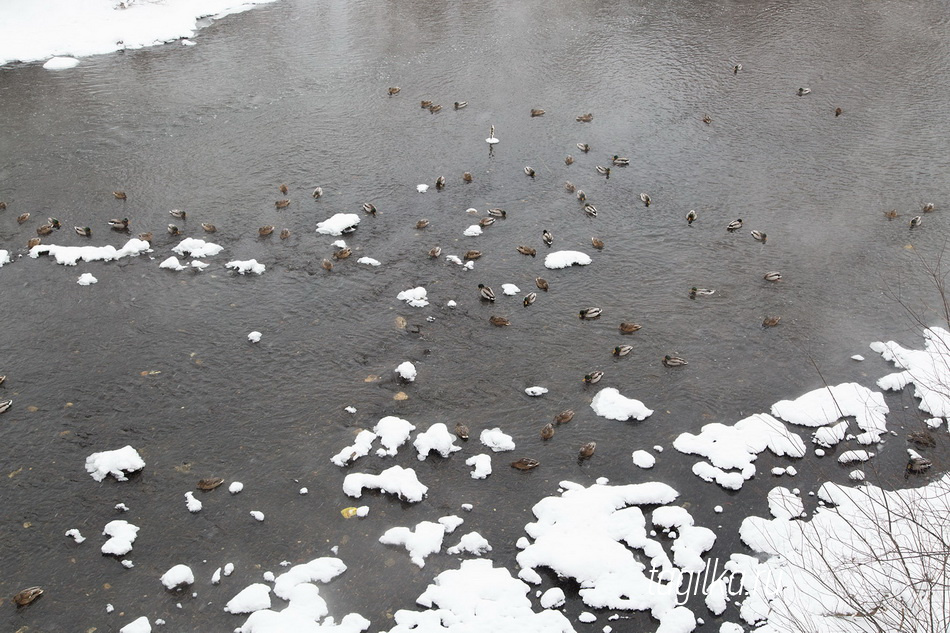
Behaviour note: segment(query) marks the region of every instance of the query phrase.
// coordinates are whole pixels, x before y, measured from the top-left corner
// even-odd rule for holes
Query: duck
[[[213,233],[217,230],[215,225],[210,223],[201,223],[201,226],[204,231],[209,233]]]
[[[31,214],[27,212],[28,213],[23,213],[18,216],[16,221],[20,224],[22,224],[29,220]]]
[[[465,108],[468,104],[468,102],[464,101],[457,101],[455,102],[454,103],[454,108],[455,110],[459,110]]]
[[[690,225],[698,218],[697,214],[695,210],[690,210],[687,215],[686,218],[688,225]]]
[[[0,385],[1,385],[5,382],[6,378],[6,375],[0,375]]]
[[[690,290],[689,295],[691,299],[695,299],[696,296],[709,296],[715,294],[715,290],[702,288],[692,287]]]
[[[534,178],[536,174],[535,170],[531,167],[529,166],[525,166],[523,172],[527,175],[532,178]]]
[[[510,322],[507,318],[498,316],[491,316],[489,320],[492,326],[500,327],[509,326]]]
[[[630,159],[625,157],[621,157],[618,155],[614,155],[612,158],[612,164],[616,166],[629,166],[630,162]]]
[[[585,375],[583,381],[587,384],[595,384],[601,380],[604,376],[604,372],[597,370]]]
[[[576,196],[579,202],[585,202],[587,198],[586,193],[585,191],[581,190],[577,190]]]
[[[907,440],[912,443],[920,447],[926,447],[931,448],[936,446],[936,441],[934,435],[927,431],[916,431],[907,435]]]
[[[524,245],[520,245],[516,248],[518,252],[524,255],[535,257],[537,253],[536,249]]]
[[[589,144],[585,143],[577,143],[576,146],[579,150],[585,153],[587,153],[591,150],[591,146]]]
[[[574,193],[576,191],[576,187],[572,182],[568,181],[564,185],[566,190],[570,193]]]
[[[712,119],[707,115],[709,114],[705,114],[703,115],[702,120],[705,124],[709,125],[712,121]]]
[[[323,196],[323,191],[322,187],[317,186],[314,190],[313,189],[312,196],[314,199],[318,199]]]
[[[585,204],[583,209],[586,214],[590,217],[597,217],[597,213],[598,213],[597,209],[594,205],[587,203],[589,204]]]
[[[479,220],[479,226],[483,228],[490,226],[496,222],[495,218],[491,217],[487,217]]]
[[[591,240],[592,245],[595,249],[602,250],[605,246],[605,242],[597,237],[592,237]]]
[[[77,235],[87,237],[91,237],[92,231],[90,227],[83,227],[75,226],[74,229]]]
[[[773,327],[777,326],[780,322],[782,317],[780,316],[774,316],[770,317],[763,318],[762,327]]]
[[[666,355],[662,360],[663,364],[667,367],[678,367],[687,365],[689,363],[684,359],[677,356]]]
[[[778,282],[782,280],[782,274],[777,271],[769,271],[764,276],[764,280],[772,282]]]
[[[910,221],[910,228],[914,228],[920,226],[922,222],[922,217],[918,215],[918,216],[913,217]]]
[[[840,107],[836,107],[835,110],[835,117],[839,117],[843,112],[842,108]]]
[[[0,202],[0,210],[4,210],[7,208],[7,204],[5,202],[1,201]]]
[[[632,345],[625,344],[625,345],[616,346],[611,353],[615,356],[621,357],[629,354],[633,349]]]
[[[289,189],[287,185],[282,183],[283,184],[280,184],[278,189],[281,193],[286,195],[287,194]]]
[[[464,440],[468,440],[470,436],[470,431],[467,425],[460,423],[456,423],[454,431],[458,438]]]
[[[733,67],[733,71],[735,75],[736,74],[742,69],[742,65],[741,64],[737,64]]]
[[[583,114],[576,117],[576,121],[579,122],[591,122],[593,119],[593,114],[591,113],[585,113],[587,114]]]
[[[122,200],[127,200],[127,194],[123,191],[113,191],[112,193],[115,198],[115,199]]]
[[[546,293],[549,289],[549,282],[543,278],[537,277],[535,281],[538,288]]]
[[[535,468],[539,466],[540,462],[538,460],[531,458],[522,458],[511,463],[511,467],[521,470],[530,470]]]
[[[596,449],[596,442],[587,442],[580,448],[579,453],[579,459],[587,459],[591,457],[594,453]]]
[[[741,218],[733,221],[728,224],[726,228],[728,232],[734,232],[738,230],[742,227],[743,222]]]
[[[281,199],[276,201],[275,202],[275,206],[277,209],[281,209],[286,208],[290,205],[290,200],[288,199]]]
[[[362,203],[362,209],[365,213],[376,216],[377,210],[375,206],[371,203]]]
[[[428,256],[431,258],[437,258],[441,255],[442,251],[441,247],[440,246],[436,246],[434,247],[428,251]]]
[[[552,246],[554,238],[552,233],[551,233],[546,229],[542,231],[542,241],[548,246]]]
[[[932,203],[927,203],[922,206],[922,211],[925,213],[929,213],[934,211],[936,206]]]
[[[208,491],[215,489],[224,483],[224,479],[220,477],[201,478],[197,483],[196,486],[199,490]]]
[[[430,225],[430,221],[427,219],[419,219],[416,224],[416,228],[417,230],[421,230],[426,228]]]
[[[434,104],[429,106],[429,110],[431,114],[434,114],[440,111],[441,111],[442,107],[440,104]]]
[[[552,423],[546,423],[542,428],[540,434],[542,440],[546,440],[550,439],[554,436],[555,432],[554,427]]]
[[[38,237],[33,237],[28,240],[27,244],[27,248],[30,249],[41,244],[41,239]]]
[[[542,116],[546,113],[544,109],[539,109],[535,108],[537,109],[531,109],[530,112],[531,117],[535,117]]]
[[[40,597],[44,592],[44,590],[36,585],[35,587],[30,587],[21,591],[14,595],[13,602],[19,607],[26,606],[30,604]]]
[[[476,260],[482,256],[482,252],[477,250],[469,250],[464,254],[463,258],[466,260]]]
[[[574,410],[570,409],[567,409],[562,411],[554,416],[554,423],[558,425],[568,423],[573,419],[575,414]]]
[[[398,86],[388,87],[388,95],[391,96],[397,95],[400,91],[402,89]]]
[[[429,100],[421,100],[421,108],[425,109],[428,108],[433,105],[433,101]]]
[[[646,207],[649,207],[651,203],[651,199],[649,195],[645,193],[641,193],[639,197]]]
[[[495,301],[495,294],[491,288],[483,284],[478,284],[480,295],[481,298],[488,301],[493,302]]]
[[[528,307],[536,301],[537,297],[537,292],[529,292],[523,299],[523,303],[524,307]]]
[[[272,225],[266,225],[268,226],[263,226],[258,229],[258,233],[260,237],[267,236],[273,233],[275,227]]]
[[[507,215],[506,210],[498,208],[488,208],[487,211],[488,215],[497,218],[506,219]]]
[[[342,260],[348,258],[352,255],[352,249],[348,248],[349,247],[344,247],[333,253],[332,257],[337,260]]]
[[[151,232],[144,232],[137,235],[138,239],[151,243],[153,238],[153,233]]]
[[[630,322],[623,322],[619,325],[619,329],[622,334],[628,334],[633,333],[641,329],[642,325],[636,323]]]
[[[181,235],[181,229],[175,225],[171,223],[167,225],[167,232],[172,235],[175,236]],[[273,229],[273,227],[270,228]]]
[[[54,230],[60,230],[62,227],[60,222],[58,219],[51,217],[47,218],[47,223],[51,226],[52,226]]]
[[[570,165],[574,163],[574,157],[571,155],[567,155],[564,160],[565,164],[569,166]]]
[[[0,402],[0,413],[3,413],[7,411],[12,405],[13,401],[9,399],[1,401]]]
[[[798,96],[803,96],[811,93],[811,89],[804,87],[800,87],[798,90]]]
[[[41,236],[49,235],[53,230],[52,224],[45,224],[40,226],[36,230],[37,234]]]
[[[909,459],[906,469],[908,472],[915,473],[923,472],[932,467],[932,460],[918,456],[914,456]]]
[[[608,180],[610,176],[610,169],[609,167],[601,166],[596,166],[596,169],[599,174],[604,175]]]
[[[291,231],[287,228],[285,228],[280,231],[279,237],[282,241],[289,238],[291,234]]]
[[[598,307],[589,307],[579,311],[579,318],[588,320],[595,319],[601,316],[602,312],[602,309]]]
[[[752,230],[750,233],[753,238],[758,241],[764,243],[767,241],[767,235],[763,232],[756,230]]]
[[[324,258],[321,263],[322,268],[329,272],[330,271],[332,271],[333,267],[333,263],[328,259]]]
[[[446,180],[444,176],[439,176],[436,180],[435,185],[437,190],[440,190],[445,188],[446,184]]]
[[[891,220],[895,219],[900,216],[896,210],[888,210],[883,212],[884,216],[889,220]]]
[[[473,182],[473,175],[469,172],[463,172],[462,176],[462,180],[467,183],[469,183]]]
[[[185,220],[187,215],[186,211],[178,209],[173,209],[168,212],[171,216]]]

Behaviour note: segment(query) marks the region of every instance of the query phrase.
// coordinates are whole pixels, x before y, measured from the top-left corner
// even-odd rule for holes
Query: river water
[[[477,530],[493,544],[493,559],[510,568],[531,507],[564,480],[665,481],[675,486],[701,526],[718,527],[720,554],[742,549],[734,532],[744,515],[765,513],[764,494],[775,482],[760,475],[736,495],[695,479],[671,440],[710,422],[730,423],[820,386],[855,380],[869,386],[889,369],[866,345],[889,338],[919,348],[918,322],[939,325],[943,309],[924,270],[944,249],[950,184],[950,31],[944,2],[779,2],[358,2],[286,0],[217,21],[196,36],[197,47],[170,45],[89,58],[69,72],[47,72],[38,63],[0,68],[0,201],[0,248],[22,255],[41,220],[55,215],[66,227],[43,243],[121,245],[129,236],[109,231],[108,218],[130,217],[132,234],[152,230],[154,254],[73,268],[25,256],[0,269],[0,373],[9,376],[0,394],[16,403],[4,416],[0,596],[38,584],[48,593],[28,609],[3,608],[0,627],[9,631],[113,631],[139,615],[168,620],[170,630],[232,630],[244,620],[221,612],[225,601],[265,571],[338,551],[351,570],[321,590],[336,617],[358,610],[383,631],[393,610],[410,607],[435,574],[458,565],[452,556],[433,556],[421,571],[402,552],[376,543],[383,530],[456,513],[464,501],[475,505],[462,530]],[[345,473],[328,458],[385,415],[399,415],[423,429],[436,422],[506,430],[519,445],[515,457],[500,453],[488,480],[471,480],[464,459],[483,450],[473,439],[451,459],[420,462],[405,448],[393,463],[415,467],[430,496],[416,507],[369,494],[370,517],[344,521],[338,510],[355,502],[340,490]],[[226,248],[203,273],[158,269],[178,240],[164,232],[168,221]],[[94,482],[82,469],[87,454],[130,444],[148,464],[130,483]],[[618,423],[594,416],[587,404],[601,386],[611,386],[657,410],[646,422]],[[315,224],[338,212],[360,213],[363,223],[346,240],[356,253],[327,273],[319,266],[335,238],[314,234]],[[99,552],[101,526],[118,517],[142,526],[129,571]],[[541,230],[551,230],[555,247],[591,253],[590,267],[545,271]],[[244,492],[231,498],[224,488],[200,496],[206,509],[189,515],[182,494],[211,474],[246,483]],[[157,579],[182,561],[197,571],[196,597],[167,594]],[[848,468],[806,458],[796,484],[806,492],[825,479],[846,481]],[[888,396],[892,429],[918,429],[921,418],[910,392]],[[883,482],[902,485],[903,441],[897,437],[876,461]],[[509,214],[476,238],[463,237],[471,208],[504,207]],[[516,283],[523,292],[488,305],[478,300],[477,284]],[[438,244],[446,254],[483,250],[473,272],[425,254]],[[538,439],[539,427],[565,407],[579,414],[547,444]],[[395,299],[400,290],[426,286],[431,306],[414,309]],[[260,277],[235,275],[222,263],[255,258],[268,268]],[[666,446],[652,472],[633,467],[630,452]],[[563,185],[568,179],[586,191],[599,216],[589,219]],[[407,359],[417,364],[419,379],[407,386],[392,379],[394,367]],[[541,274],[552,287],[527,309],[519,301]],[[209,586],[211,571],[230,560],[238,568],[229,584]],[[522,474],[506,464],[522,454],[540,459],[541,468]],[[617,154],[631,159],[605,179],[594,170]],[[290,239],[258,238],[259,225],[291,229]],[[599,442],[595,458],[578,464],[577,448],[590,439]],[[665,369],[659,359],[673,352],[690,360],[685,369]],[[907,223],[929,201],[937,207],[916,230]],[[589,305],[604,308],[599,321],[580,321],[576,313]],[[596,368],[607,374],[598,387],[585,387],[580,378]],[[442,174],[449,181],[444,191],[415,192]],[[391,463],[371,458],[352,469],[376,472]],[[644,324],[633,336],[618,335],[621,320]],[[62,536],[71,527],[90,538],[81,546]],[[714,296],[689,299],[690,286],[716,289]],[[633,354],[614,360],[610,349],[632,343]],[[788,461],[761,455],[760,472]],[[423,98],[444,106],[436,115],[418,107]],[[93,287],[75,284],[82,271],[99,278]],[[506,329],[488,325],[493,313],[512,320]],[[540,399],[523,394],[533,384],[551,390]],[[537,259],[517,253],[519,243],[539,248]],[[379,259],[379,269],[355,263],[356,255]],[[776,329],[759,326],[770,314],[783,316]],[[72,233],[73,225],[93,227],[88,240]],[[762,280],[769,269],[783,272],[780,284]],[[573,620],[584,606],[572,599],[565,610]],[[492,124],[500,142],[491,149],[484,141]],[[768,233],[765,245],[750,238],[749,228]],[[188,211],[184,223],[167,215],[173,207]],[[206,237],[198,223],[214,222],[218,233]],[[733,235],[724,227],[738,217],[745,227]],[[359,209],[368,200],[380,210],[374,218]],[[257,346],[245,340],[252,329],[264,333]],[[592,235],[607,242],[603,252],[591,248]]]

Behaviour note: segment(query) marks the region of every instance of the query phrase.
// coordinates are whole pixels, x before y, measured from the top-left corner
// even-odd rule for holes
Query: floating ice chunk
[[[483,479],[490,475],[492,471],[490,454],[479,454],[468,458],[465,464],[473,467],[471,474],[472,479]]]
[[[211,580],[212,585],[217,585],[220,583],[222,570],[219,566],[212,575]]]
[[[838,463],[845,464],[856,462],[862,462],[867,461],[872,458],[875,454],[865,450],[852,450],[843,452],[838,458]]]
[[[145,616],[141,616],[135,620],[120,629],[118,633],[151,633],[152,629],[149,619]]]
[[[82,535],[78,529],[73,528],[66,531],[65,536],[73,538],[76,543],[81,543],[86,539]]]
[[[547,269],[559,269],[568,267],[574,265],[589,265],[592,261],[590,257],[584,253],[577,251],[558,251],[547,254],[544,264]]]
[[[536,397],[548,393],[549,390],[547,388],[539,386],[531,386],[533,387],[526,388],[525,392],[527,395]]]
[[[597,617],[592,612],[584,611],[578,615],[578,621],[584,623],[591,623],[596,621]]]
[[[3,265],[11,262],[9,255],[9,251],[0,249],[0,269]]]
[[[127,522],[123,520],[115,520],[107,523],[103,530],[103,535],[111,537],[101,546],[101,553],[110,555],[121,556],[126,554],[130,551],[139,531],[139,527]]]
[[[342,249],[347,247],[345,240],[340,239],[340,240],[333,241],[331,245],[339,249]]]
[[[826,448],[834,446],[845,438],[848,426],[848,420],[843,420],[837,424],[830,426],[824,426],[820,428],[813,434],[812,439],[813,443]]]
[[[225,611],[234,614],[249,613],[271,607],[270,587],[263,583],[254,583],[243,589],[229,601],[224,608]]]
[[[262,337],[262,333],[258,331],[251,331],[247,336],[248,340],[252,343],[258,343]]]
[[[435,423],[426,431],[418,434],[413,444],[417,451],[419,461],[425,460],[429,453],[434,450],[439,453],[442,457],[447,458],[454,452],[462,449],[454,444],[455,436],[448,431],[447,426],[443,423]]]
[[[398,294],[396,298],[399,300],[406,301],[411,307],[424,307],[428,305],[427,296],[427,290],[423,287],[419,286],[414,288],[403,291]]]
[[[455,515],[447,515],[438,519],[438,522],[445,527],[446,534],[452,534],[458,527],[464,523],[464,519]]]
[[[885,343],[878,342],[870,344],[871,349],[881,354],[885,361],[893,362],[901,371],[887,375],[877,381],[879,387],[890,390],[900,390],[913,381],[915,388],[914,396],[920,399],[920,409],[938,417],[947,417],[950,413],[950,395],[945,386],[950,383],[950,369],[948,369],[948,350],[950,350],[950,332],[942,328],[934,327],[923,330],[924,350],[914,350],[906,349],[892,341]]]
[[[865,359],[862,355],[856,354],[857,355],[853,355],[850,357],[852,360],[859,361],[864,361]]]
[[[77,282],[79,285],[86,286],[97,283],[98,280],[90,273],[84,273],[78,278]]]
[[[429,186],[428,184],[418,184],[416,188],[417,192],[422,193],[424,193],[428,190]]]
[[[388,530],[379,538],[379,542],[390,545],[400,545],[405,547],[409,553],[411,561],[419,567],[424,567],[426,557],[441,550],[443,540],[445,532],[445,527],[438,523],[424,521],[417,524],[414,530],[404,527],[395,527]]]
[[[700,461],[693,465],[692,471],[695,475],[708,482],[714,482],[724,488],[732,490],[739,490],[742,486],[745,480],[751,478],[755,473],[755,468],[752,464],[738,472],[727,472],[722,469],[705,462]]]
[[[79,60],[73,57],[57,56],[53,57],[43,64],[43,68],[49,70],[64,70],[73,68],[79,64]]]
[[[395,371],[401,378],[409,382],[414,381],[417,375],[417,371],[414,365],[409,361],[405,361],[396,367]]]
[[[365,256],[361,257],[357,260],[357,263],[362,264],[368,265],[373,267],[377,267],[381,266],[381,262],[373,258]]]
[[[203,506],[201,501],[195,498],[193,493],[190,491],[185,493],[186,503],[187,508],[189,512],[194,513],[200,512]]]
[[[229,492],[232,494],[238,494],[243,490],[244,486],[243,482],[233,481],[229,486]]]
[[[292,595],[293,589],[302,584],[316,582],[327,583],[346,571],[347,567],[341,559],[333,557],[321,557],[304,564],[295,565],[277,577],[274,587],[274,594],[283,599],[290,600]],[[327,615],[325,611],[320,617]]]
[[[849,472],[849,479],[853,481],[863,481],[865,478],[865,474],[863,470],[857,469]]]
[[[362,430],[357,435],[353,445],[345,447],[337,454],[332,457],[330,461],[337,466],[343,467],[368,454],[372,444],[378,436],[374,433],[367,430]]]
[[[168,269],[176,271],[180,271],[185,269],[176,256],[170,256],[159,264],[159,268],[164,269]]]
[[[468,226],[463,233],[463,235],[471,237],[478,236],[482,234],[482,228],[477,224]]]
[[[52,255],[59,264],[74,266],[81,259],[86,262],[101,260],[106,261],[116,260],[128,256],[134,256],[151,250],[149,242],[133,238],[128,241],[122,248],[118,249],[110,245],[98,247],[94,246],[77,246],[39,245],[32,247],[29,254],[31,258],[37,258],[43,254]]]
[[[249,260],[235,260],[228,262],[225,266],[230,269],[234,269],[242,275],[246,274],[249,272],[259,275],[261,275],[266,269],[265,265],[258,263],[256,259],[251,259]]]
[[[939,428],[943,422],[943,418],[931,418],[926,420],[925,419],[925,424],[929,427],[927,428],[935,429]]]
[[[249,512],[250,515],[256,520],[260,522],[264,521],[265,517],[264,513],[260,511],[254,510]]]
[[[507,451],[511,451],[515,449],[515,444],[512,437],[502,432],[500,428],[497,427],[483,430],[480,434],[480,441],[486,446],[490,448],[495,452]]]
[[[127,481],[126,473],[144,469],[145,463],[135,449],[128,445],[120,449],[95,453],[87,457],[85,467],[95,481],[100,482],[108,475],[112,475],[119,481]]]
[[[337,213],[330,218],[317,224],[316,232],[322,234],[337,236],[354,231],[360,222],[360,218],[357,214],[349,213]]]
[[[393,416],[387,416],[380,419],[372,431],[379,437],[382,448],[377,451],[377,456],[392,456],[396,455],[398,448],[404,444],[408,439],[410,434],[416,427],[407,421],[403,419]]]
[[[854,416],[859,427],[870,434],[875,443],[886,430],[886,415],[889,410],[881,393],[872,391],[857,383],[846,383],[818,389],[805,394],[794,400],[779,401],[772,406],[771,414],[797,425],[812,427],[829,425],[844,417]]]
[[[192,571],[189,566],[182,564],[177,564],[171,568],[162,575],[160,580],[167,590],[172,590],[187,585],[193,584],[195,579]]]
[[[725,577],[723,577],[709,584],[706,590],[705,603],[708,609],[715,615],[720,615],[725,611],[727,604],[728,589]]]
[[[446,304],[447,307],[453,308],[457,306],[457,302],[453,300],[449,300]]]
[[[720,625],[719,633],[743,633],[743,630],[741,626],[737,624],[729,622],[725,622]]]
[[[176,246],[172,248],[172,251],[183,257],[187,255],[193,258],[199,258],[215,256],[223,250],[223,247],[217,244],[194,238],[185,238]]]
[[[632,457],[633,463],[637,466],[644,469],[652,468],[655,464],[656,460],[654,456],[643,450],[638,450],[633,452]]]
[[[775,487],[769,492],[767,496],[770,512],[775,519],[787,519],[796,518],[802,516],[804,509],[803,503],[800,497],[792,493],[789,489],[782,487]]]
[[[564,605],[566,601],[566,598],[563,590],[559,587],[553,587],[544,592],[540,599],[541,606],[546,609],[551,609],[560,607]]]
[[[446,257],[446,261],[460,265],[460,266],[464,264],[461,258],[455,255],[447,255]]]
[[[428,488],[419,481],[414,470],[410,468],[403,468],[397,465],[385,470],[378,475],[374,475],[362,473],[351,473],[344,478],[343,489],[345,494],[357,498],[361,496],[363,488],[375,488],[387,493],[393,494],[404,500],[411,502],[419,502],[425,497]]]
[[[501,286],[504,295],[511,296],[516,295],[521,292],[520,288],[517,285],[509,283],[505,283]]]
[[[184,46],[195,46],[196,42],[186,38],[185,38],[181,40],[181,44]]]
[[[356,408],[352,406],[348,406],[344,407],[344,409],[347,413],[354,414],[358,411],[357,410]]]
[[[598,392],[592,400],[591,407],[596,415],[609,419],[622,421],[630,419],[642,420],[651,415],[653,410],[646,408],[641,401],[623,396],[616,388],[608,387]]]

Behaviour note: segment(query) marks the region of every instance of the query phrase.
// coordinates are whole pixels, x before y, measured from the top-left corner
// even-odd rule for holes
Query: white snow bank
[[[920,399],[920,409],[938,417],[947,417],[950,412],[950,332],[938,327],[923,330],[924,350],[912,350],[904,348],[894,341],[872,343],[870,347],[887,361],[892,362],[903,371],[890,374],[878,380],[877,384],[880,388],[890,390],[900,390],[910,383],[915,385],[914,396]]]
[[[316,233],[338,236],[355,230],[360,221],[360,217],[356,214],[350,213],[337,213],[330,218],[317,224]]]
[[[217,244],[194,238],[185,238],[176,246],[172,248],[172,251],[181,256],[189,255],[194,258],[198,258],[214,256],[220,253],[224,248]]]
[[[399,300],[406,301],[411,307],[424,307],[428,305],[427,296],[427,292],[425,288],[420,286],[400,292],[396,298]]]
[[[49,70],[64,70],[72,68],[79,64],[79,60],[72,57],[53,57],[43,64],[43,68]]]
[[[584,253],[577,251],[557,251],[548,254],[545,258],[544,264],[547,269],[559,269],[575,265],[587,265],[592,262],[591,258]]]
[[[140,470],[145,467],[145,462],[133,447],[128,445],[120,449],[95,453],[86,458],[85,467],[95,481],[100,482],[108,475],[112,475],[119,481],[127,481],[126,473]]]
[[[150,244],[143,240],[132,238],[122,248],[118,249],[111,245],[101,246],[78,246],[38,245],[31,248],[29,253],[30,257],[35,259],[44,254],[52,255],[59,264],[72,266],[76,265],[80,259],[85,262],[98,261],[110,261],[151,251]]]
[[[177,564],[171,568],[162,575],[160,580],[167,590],[172,590],[185,585],[189,585],[194,583],[194,574],[189,566],[182,564]]]
[[[609,419],[621,421],[631,419],[642,420],[651,415],[653,410],[646,408],[641,401],[623,396],[617,389],[609,387],[603,389],[594,396],[591,403],[591,407],[596,415]]]
[[[868,433],[865,437],[858,437],[859,441],[866,444],[878,441],[882,433],[886,431],[886,415],[889,410],[881,393],[870,390],[856,383],[845,383],[840,385],[817,389],[805,394],[794,400],[779,401],[772,406],[771,414],[793,424],[810,427],[817,427],[831,424],[843,417],[854,416],[859,427]]]
[[[261,275],[266,269],[265,265],[258,263],[256,259],[251,259],[249,260],[236,260],[228,262],[225,266],[230,269],[234,269],[238,272],[243,275],[249,272],[259,275]]]
[[[345,494],[358,498],[362,495],[363,488],[375,488],[387,493],[393,494],[406,501],[413,502],[419,502],[425,497],[428,488],[419,481],[414,470],[410,468],[403,468],[397,465],[385,470],[378,475],[374,475],[362,473],[351,473],[344,478],[343,489]]]

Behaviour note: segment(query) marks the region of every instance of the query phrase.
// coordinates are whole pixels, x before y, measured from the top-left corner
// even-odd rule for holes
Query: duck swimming
[[[542,116],[545,114],[545,110],[541,109],[531,109],[530,112],[531,117],[535,117]]]
[[[482,284],[477,284],[480,292],[480,297],[485,300],[492,302],[496,300],[495,294],[491,288]]]
[[[502,327],[510,325],[510,321],[506,318],[497,316],[491,316],[489,320],[491,324],[497,327]]]
[[[542,240],[547,246],[551,246],[553,243],[553,234],[546,229],[542,231]]]
[[[532,292],[528,294],[523,298],[523,303],[524,307],[528,307],[536,301],[537,297],[537,292]]]
[[[730,232],[734,232],[742,227],[743,222],[741,218],[733,221],[728,224],[726,228]]]
[[[687,365],[688,363],[685,359],[676,356],[666,355],[662,361],[665,366],[670,367],[678,367]]]
[[[591,122],[593,119],[593,114],[591,113],[585,113],[587,114],[583,114],[576,117],[576,121],[579,122]]]
[[[691,225],[697,218],[697,214],[694,210],[690,210],[687,215],[686,218],[688,225]]]

